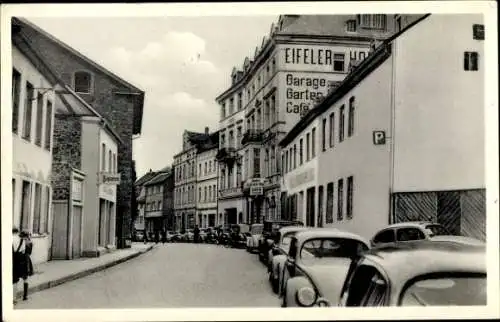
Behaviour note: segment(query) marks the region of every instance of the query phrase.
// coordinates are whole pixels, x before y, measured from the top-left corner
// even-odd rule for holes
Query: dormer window
[[[348,20],[346,23],[346,31],[349,32],[356,32],[356,20]]]
[[[92,76],[89,72],[85,71],[78,71],[74,73],[74,85],[73,87],[76,93],[79,93],[90,94],[92,90]]]
[[[385,30],[386,28],[386,15],[384,14],[362,14],[357,16],[358,23],[361,28],[372,29],[376,29]]]

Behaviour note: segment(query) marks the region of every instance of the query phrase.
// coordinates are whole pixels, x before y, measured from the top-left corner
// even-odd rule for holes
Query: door
[[[306,220],[306,226],[310,227],[314,227],[315,225],[315,189],[314,187],[307,190],[307,197]]]
[[[81,254],[81,241],[82,217],[82,207],[80,206],[73,206],[72,217],[73,215],[72,236],[72,258],[79,258]]]

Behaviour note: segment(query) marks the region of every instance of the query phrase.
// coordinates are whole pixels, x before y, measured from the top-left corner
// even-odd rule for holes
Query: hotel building
[[[376,231],[391,223],[423,220],[441,223],[452,233],[485,239],[485,167],[484,110],[485,72],[487,68],[484,63],[484,27],[481,14],[443,15],[435,14],[421,17],[381,44],[347,76],[345,80],[291,129],[281,143],[284,175],[282,189],[287,196],[286,216],[304,221],[309,226],[324,226],[341,228],[371,238]],[[429,39],[433,39],[432,45],[420,46]],[[453,36],[441,31],[453,29]]]

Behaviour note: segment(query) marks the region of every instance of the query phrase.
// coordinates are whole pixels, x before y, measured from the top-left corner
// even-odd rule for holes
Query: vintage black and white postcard
[[[4,321],[119,321],[284,320],[321,319],[486,318],[499,316],[498,271],[498,76],[496,3],[491,1],[372,2],[313,2],[104,4],[22,4],[1,6],[2,124],[2,278]]]

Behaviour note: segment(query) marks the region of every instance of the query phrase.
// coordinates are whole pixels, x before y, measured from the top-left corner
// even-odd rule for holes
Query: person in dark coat
[[[16,304],[17,286],[18,282],[23,276],[27,275],[27,265],[25,253],[26,253],[26,247],[25,240],[20,236],[19,231],[15,226],[12,230],[13,239],[12,244],[13,255],[12,259],[13,279],[13,292],[14,304]]]
[[[200,235],[200,230],[198,226],[199,225],[195,225],[194,232],[193,230],[194,236],[194,241],[195,243],[199,243]]]
[[[25,260],[26,270],[25,268],[24,273],[21,277],[23,280],[23,299],[25,302],[28,298],[28,290],[29,286],[28,282],[29,276],[32,276],[34,272],[31,256],[33,248],[33,244],[30,237],[30,233],[25,231],[24,231],[20,233],[20,237],[24,240],[25,244]]]

